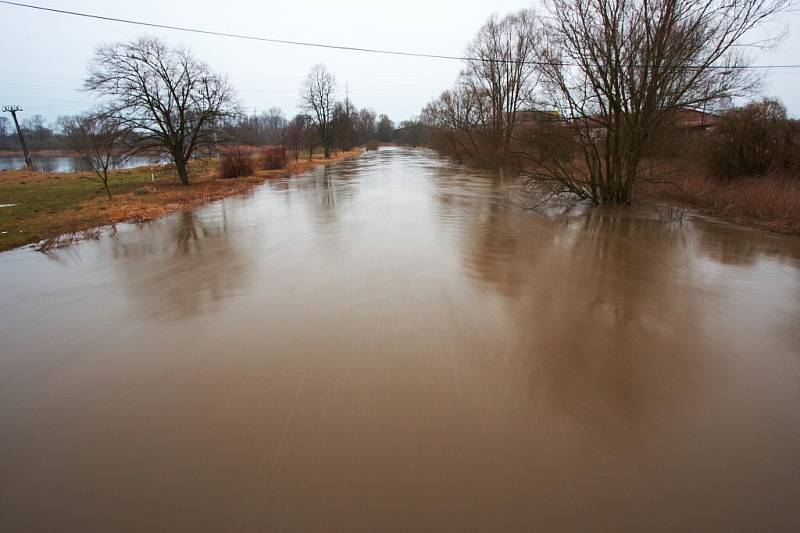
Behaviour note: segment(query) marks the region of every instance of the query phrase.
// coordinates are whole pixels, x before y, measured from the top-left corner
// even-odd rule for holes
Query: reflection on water
[[[0,254],[0,425],[0,531],[275,531],[599,531],[793,531],[800,526],[794,498],[800,483],[800,242],[696,218],[683,225],[662,224],[649,212],[632,209],[576,209],[548,215],[518,209],[507,201],[513,181],[457,167],[422,150],[387,149],[294,178],[273,181],[246,197],[233,198],[43,256],[26,250]]]
[[[52,172],[61,173],[82,172],[90,170],[82,159],[78,157],[64,156],[49,156],[34,154],[31,157],[36,170],[40,172]],[[24,157],[9,156],[0,156],[0,171],[5,170],[18,170],[25,169],[26,165]],[[124,169],[150,165],[157,162],[147,157],[134,157],[112,168]]]

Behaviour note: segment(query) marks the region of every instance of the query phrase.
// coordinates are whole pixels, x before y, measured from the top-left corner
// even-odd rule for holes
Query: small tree
[[[722,176],[731,177],[739,175],[760,175],[768,172],[785,153],[790,140],[787,136],[790,126],[787,120],[785,107],[777,100],[765,99],[742,107],[732,109],[722,115],[715,126],[713,134],[711,156],[715,171]]]
[[[212,146],[218,141],[224,119],[233,115],[236,107],[232,90],[224,78],[212,72],[207,65],[195,59],[189,51],[181,48],[171,48],[161,41],[153,38],[142,38],[129,43],[119,43],[101,47],[96,51],[85,88],[99,96],[107,98],[109,102],[106,114],[137,134],[140,149],[166,151],[172,158],[182,184],[189,185],[187,164],[198,149]]]
[[[83,115],[68,117],[62,117],[59,122],[63,135],[63,140],[68,147],[77,153],[88,168],[95,174],[102,184],[110,201],[112,197],[109,185],[109,171],[121,165],[131,157],[134,144],[129,130],[125,129],[117,119],[100,114],[95,115]]]
[[[335,78],[324,65],[319,64],[313,67],[301,90],[300,99],[301,106],[314,116],[319,137],[323,145],[324,155],[326,159],[330,158],[333,135],[332,121],[335,104],[334,97],[336,89],[336,82]]]

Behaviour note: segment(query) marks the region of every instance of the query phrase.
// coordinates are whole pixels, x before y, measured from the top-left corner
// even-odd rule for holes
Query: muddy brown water
[[[454,166],[425,151],[388,149],[260,188],[246,198],[233,198],[46,255],[23,249],[0,255],[0,532],[521,531],[799,531],[800,519],[800,242],[694,217],[668,224],[649,212],[626,209],[544,213],[522,210],[507,202],[508,180]]]

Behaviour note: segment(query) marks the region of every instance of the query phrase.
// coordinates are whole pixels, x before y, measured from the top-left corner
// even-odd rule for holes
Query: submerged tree
[[[332,121],[335,104],[336,81],[334,76],[330,73],[324,65],[319,64],[313,67],[306,80],[301,90],[300,99],[301,106],[314,116],[315,122],[324,151],[324,156],[326,160],[330,158],[333,135]]]
[[[719,0],[547,0],[549,18],[538,60],[548,102],[561,112],[565,124],[572,128],[578,146],[577,157],[567,162],[550,158],[547,153],[528,154],[539,170],[532,173],[534,178],[552,183],[557,190],[590,199],[596,203],[630,201],[634,185],[641,176],[644,157],[676,110],[688,107],[704,107],[725,98],[751,93],[757,81],[746,68],[750,62],[740,46],[751,30],[790,5],[790,0],[745,0],[732,2]]]
[[[172,48],[160,40],[152,38],[142,38],[129,43],[119,43],[101,47],[96,51],[85,88],[99,96],[107,98],[109,102],[106,114],[137,135],[140,149],[166,151],[173,160],[182,184],[189,185],[187,163],[199,149],[213,145],[218,141],[223,120],[233,115],[236,106],[233,91],[223,77],[211,71],[206,64],[198,60],[186,49]]]
[[[110,201],[112,197],[109,185],[109,170],[118,166],[126,161],[131,157],[134,144],[130,131],[122,126],[118,119],[100,114],[95,115],[81,115],[61,118],[59,122],[63,135],[63,140],[68,147],[78,153],[84,163],[101,181]]]

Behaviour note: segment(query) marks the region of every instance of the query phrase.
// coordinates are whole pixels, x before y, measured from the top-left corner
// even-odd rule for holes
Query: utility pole
[[[24,155],[26,164],[29,169],[33,169],[33,165],[23,134],[18,121],[16,113],[24,110],[18,106],[5,106],[2,111],[11,113],[16,129],[17,133]]]

